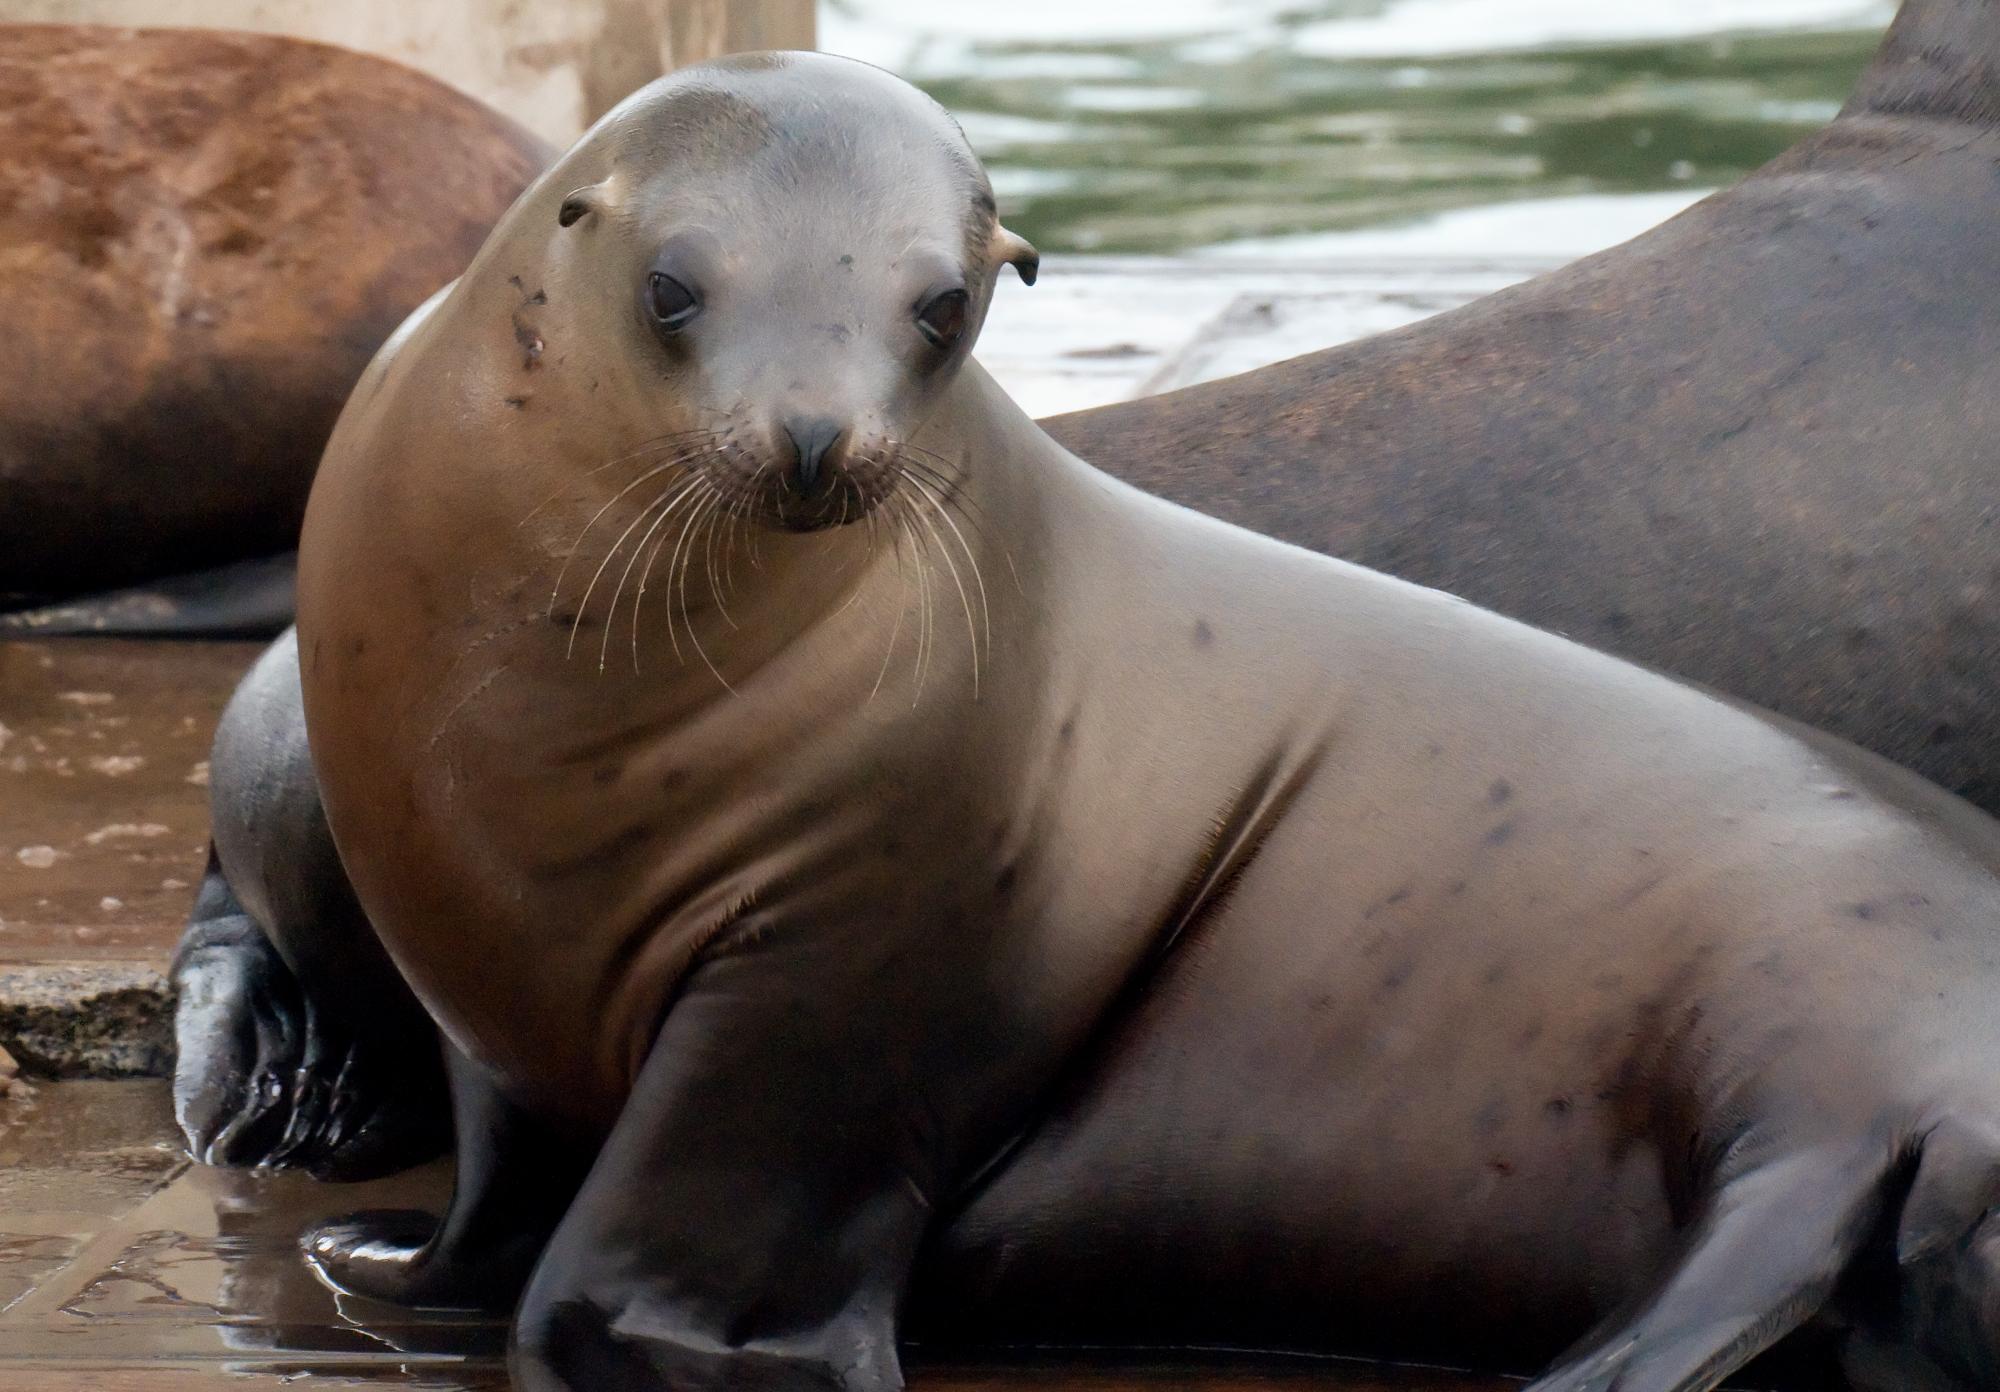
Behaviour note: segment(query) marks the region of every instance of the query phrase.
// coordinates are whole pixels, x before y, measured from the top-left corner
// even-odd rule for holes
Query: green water
[[[1325,233],[1418,225],[1450,211],[1558,197],[1557,219],[1619,218],[1621,201],[1652,195],[1648,208],[1733,181],[1833,115],[1877,41],[1886,6],[1808,0],[1598,0],[1611,19],[1573,0],[1220,0],[1206,10],[1186,0],[1151,5],[1082,0],[1008,7],[1021,22],[995,25],[982,0],[825,0],[823,43],[896,68],[956,111],[991,168],[1007,219],[1046,251],[1166,252],[1248,241],[1269,254],[1324,245]]]

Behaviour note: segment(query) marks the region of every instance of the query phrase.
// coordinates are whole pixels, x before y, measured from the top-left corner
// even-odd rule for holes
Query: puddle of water
[[[0,1102],[0,1362],[145,1364],[207,1361],[284,1373],[387,1365],[391,1372],[433,1364],[495,1366],[504,1348],[504,1326],[477,1316],[402,1310],[337,1295],[317,1280],[298,1252],[300,1232],[328,1216],[370,1207],[437,1208],[448,1190],[448,1171],[435,1165],[367,1185],[323,1185],[301,1176],[231,1172],[188,1164],[173,1130],[165,1083],[74,1082],[44,1085],[30,1098]]]
[[[0,1098],[0,1386],[12,1392],[64,1392],[86,1383],[100,1392],[211,1392],[267,1386],[428,1389],[432,1392],[502,1392],[505,1327],[499,1321],[445,1312],[410,1311],[339,1296],[315,1279],[297,1251],[300,1230],[325,1217],[367,1207],[437,1207],[449,1188],[443,1164],[365,1185],[325,1185],[297,1176],[259,1176],[186,1164],[174,1139],[165,1083],[76,1082],[45,1085],[30,1099]],[[1310,1386],[1343,1392],[1476,1392],[1501,1386],[1491,1380],[1312,1360],[1248,1362],[1008,1355],[946,1362],[919,1350],[911,1359],[917,1392],[996,1392],[1017,1388],[1071,1389],[1075,1392],[1234,1392]]]
[[[933,0],[828,0],[821,8],[821,47],[883,64],[924,86],[958,114],[990,167],[1009,222],[1047,251],[1173,252],[1228,243],[1264,258],[1343,254],[1355,248],[1322,240],[1330,233],[1424,228],[1421,250],[1487,253],[1492,224],[1443,220],[1452,211],[1529,200],[1562,200],[1513,223],[1509,248],[1593,250],[1650,223],[1702,190],[1731,183],[1834,115],[1894,9],[1886,0],[1459,0],[1028,0],[1004,6],[939,5]]]
[[[18,1231],[22,1215],[92,1215],[108,1218],[126,1212],[152,1195],[186,1163],[174,1133],[166,1088],[161,1084],[81,1082],[61,1085],[41,1084],[0,1098],[0,1230],[15,1227],[11,1240],[35,1235]]]

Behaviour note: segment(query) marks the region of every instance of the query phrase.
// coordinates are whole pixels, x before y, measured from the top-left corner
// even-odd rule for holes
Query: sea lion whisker
[[[856,585],[848,597],[830,617],[836,618],[844,614],[859,601],[865,590],[865,585]]]
[[[915,460],[925,465],[929,473],[955,498],[963,497],[964,465],[963,460],[953,460],[933,450],[906,441],[888,440],[887,444],[900,459]]]
[[[968,592],[963,584],[958,568],[935,525],[919,510],[916,515],[934,541],[960,596],[967,624],[971,656],[974,700],[977,700],[980,692],[980,651],[979,634]],[[919,497],[928,497],[920,492]]]
[[[899,588],[895,619],[879,672],[868,698],[871,703],[880,690],[887,673],[909,602],[909,586],[903,558],[900,521],[892,512],[890,520],[899,522],[897,529],[891,532],[891,542],[896,562]]]
[[[644,523],[655,507],[660,506],[660,499],[656,498],[654,502],[646,506],[619,537],[614,542],[599,565],[584,593],[572,623],[571,633],[565,657],[573,656],[574,645],[582,618],[587,610],[591,596],[607,569],[632,533]],[[674,502],[666,503],[667,512],[671,512],[673,505],[694,486],[692,481],[683,483],[681,493],[674,495]],[[607,636],[611,622],[614,618],[617,600],[615,595],[612,608],[605,617]],[[559,574],[558,587],[562,581]],[[624,581],[621,577],[621,590]],[[674,485],[668,484],[670,490]]]
[[[703,427],[667,433],[654,437],[634,447],[631,452],[594,466],[578,477],[589,477],[622,463],[627,462],[662,446],[684,442],[703,436],[716,437],[719,433],[711,428]]]
[[[629,453],[594,467],[566,481],[564,486],[552,493],[521,519],[515,526],[521,527],[576,485],[579,480],[592,476],[616,465],[656,453],[663,449],[682,448],[692,438],[716,433],[709,430],[691,430],[663,435],[648,441]]]
[[[736,694],[735,689],[723,675],[710,657],[700,639],[688,607],[686,582],[688,569],[691,565],[695,548],[690,544],[682,561],[678,588],[681,600],[683,620],[687,627],[691,643],[712,675],[732,696]],[[718,505],[717,495],[706,500],[704,516],[711,515]]]
[[[990,544],[997,545],[1007,563],[1017,591],[1025,595],[1011,550],[1004,538],[998,536],[985,525],[984,508],[964,491],[961,466],[921,447],[891,440],[887,446],[894,456],[886,462],[905,477],[926,479],[937,494],[937,501],[949,512],[955,512],[974,533]],[[953,472],[947,473],[941,466],[948,466]]]
[[[978,557],[949,515],[940,500],[933,496],[922,480],[914,475],[907,475],[919,496],[927,500],[933,509],[952,531],[968,560],[980,598],[981,619],[987,651],[990,659],[992,641],[990,606]],[[972,620],[968,604],[968,624]],[[944,550],[942,539],[939,539],[940,550]],[[977,670],[975,666],[975,688],[977,684]],[[975,640],[975,661],[977,650],[977,640]],[[948,549],[945,553],[949,560]]]
[[[866,529],[866,545],[861,564],[865,573],[875,556],[877,536],[875,508],[871,506],[863,515],[861,520]],[[857,604],[866,589],[865,584],[857,584],[847,599],[834,613],[833,617],[839,617]]]
[[[755,468],[741,486],[746,512],[746,524],[748,510],[758,493],[759,484],[772,464],[770,458],[759,458]],[[746,549],[754,570],[762,571],[760,528],[746,525],[747,542]],[[732,441],[729,446],[739,456],[747,452]]]
[[[747,525],[745,513],[748,503],[747,497],[731,496],[725,548],[724,573],[725,585],[732,599],[737,593],[735,571],[737,547],[742,529]]]
[[[683,550],[701,513],[701,505],[697,504],[688,517],[670,555],[666,576],[668,589],[667,602],[668,613],[667,618],[670,641],[674,639],[675,630],[674,615],[674,601],[677,589],[682,602],[681,607],[691,641],[695,639],[693,624],[685,599],[685,564],[682,559]],[[677,642],[673,642],[677,661],[683,661]]]
[[[702,481],[698,475],[683,484],[678,492],[667,498],[674,485],[669,486],[647,506],[615,543],[604,564],[608,565],[622,547],[627,536],[659,507],[659,513],[648,526],[633,549],[622,572],[604,621],[604,635],[601,641],[599,671],[604,671],[617,607],[635,566],[652,536],[678,508],[682,502],[693,494]],[[642,574],[641,587],[643,592],[644,578]],[[635,623],[637,601],[635,597]]]
[[[661,473],[683,466],[700,457],[703,451],[683,446],[678,449],[673,457],[660,462],[624,487],[601,507],[586,524],[573,543],[553,586],[548,612],[552,615],[569,568],[582,547],[582,543],[604,514],[630,493]]]
[[[606,512],[631,491],[676,466],[681,461],[677,458],[661,461],[634,480],[599,508],[572,543],[552,589],[550,608],[552,613],[570,564],[581,550],[583,541]]]
[[[920,703],[935,645],[935,630],[930,571],[922,535],[909,525],[912,542],[912,553],[918,578],[919,632],[918,652],[915,666],[916,688],[913,698],[913,709]],[[914,505],[899,495],[897,501],[907,515],[913,516]]]
[[[946,475],[921,460],[899,454],[889,463],[907,477],[926,479],[930,483],[941,504],[949,510],[957,512],[967,525],[984,538],[992,539],[983,514],[977,503],[963,492],[959,480]]]
[[[704,530],[704,548],[705,564],[711,595],[715,602],[717,610],[732,630],[739,628],[728,609],[719,584],[716,563],[716,548],[718,524],[726,525],[728,500],[724,491],[711,485],[713,501]]]
[[[896,498],[893,502],[899,530],[899,539],[908,541],[910,571],[914,578],[910,585],[911,601],[916,607],[916,630],[914,642],[912,673],[913,680],[920,680],[925,649],[925,575],[918,547],[918,538],[909,520],[902,500]]]
[[[665,534],[661,530],[683,499],[692,495],[691,510],[698,509],[703,495],[693,487],[682,491],[654,521],[635,547],[620,581],[619,592],[623,590],[626,579],[642,553],[647,555],[646,565],[641,572],[629,624],[632,667],[635,675],[640,671],[638,650],[641,611],[652,568],[665,541]],[[704,477],[694,480],[702,489],[713,488]],[[661,537],[648,554],[647,549],[657,531]],[[608,651],[610,628],[608,621],[603,647]],[[669,611],[669,634],[671,635],[671,605]],[[614,614],[618,598],[614,594],[613,609]],[[604,660],[604,652],[600,652],[600,668]]]
[[[658,542],[654,544],[641,574],[638,594],[635,598],[633,638],[636,650],[638,612],[649,583],[650,575],[659,553],[665,547],[666,533],[662,531]],[[668,637],[677,662],[684,662],[675,633],[671,597],[671,583],[674,570],[674,559],[678,557],[679,545],[677,540],[674,555],[670,557],[668,574],[670,589],[667,620]],[[692,523],[699,511],[700,501],[698,497],[689,504],[688,524]],[[667,520],[667,515],[663,514],[655,529]],[[688,529],[685,524],[680,538],[685,538]],[[681,499],[676,498],[676,507]]]

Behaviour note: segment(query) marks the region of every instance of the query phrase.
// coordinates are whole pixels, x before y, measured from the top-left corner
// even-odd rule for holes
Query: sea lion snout
[[[795,457],[786,477],[787,485],[800,496],[810,498],[819,492],[823,472],[838,463],[836,448],[844,432],[841,423],[826,417],[809,416],[788,418],[781,427],[782,434],[792,447]]]

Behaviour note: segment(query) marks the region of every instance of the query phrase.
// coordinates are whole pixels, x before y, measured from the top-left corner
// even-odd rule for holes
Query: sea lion
[[[2000,810],[1992,718],[1983,519],[1988,508],[2000,261],[1988,229],[2000,215],[2000,186],[1987,175],[2000,141],[2000,24],[1990,6],[1908,0],[1839,120],[1745,182],[1626,246],[1419,326],[1189,391],[1048,422],[1056,437],[1101,467],[1191,506],[1455,592],[1822,724]],[[184,1000],[202,1003],[179,1074],[195,1151],[250,1164],[265,1160],[295,1100],[331,1096],[336,1077],[300,1067],[303,1057],[376,1052],[409,1088],[433,1086],[395,1065],[422,1016],[388,988],[353,998],[311,981],[250,993],[240,983],[289,975],[219,874],[194,917],[180,972]],[[221,865],[283,866],[283,855],[253,856],[272,831],[258,786],[215,779]],[[388,1117],[431,1115],[445,1106],[435,1095],[341,1114],[370,1133],[369,1165],[399,1164],[432,1143],[420,1127],[401,1148],[387,1143]],[[345,1173],[357,1136],[318,1120],[287,1156]],[[282,662],[256,672],[256,709],[297,708],[296,676]],[[264,775],[314,799],[305,740],[294,734],[295,766]],[[345,901],[326,904],[318,939],[341,936]],[[92,604],[56,617],[85,628],[108,619]],[[184,610],[212,620],[222,599],[212,587]],[[286,1024],[256,1029],[252,1000]],[[281,595],[290,576],[272,567],[261,583]],[[133,623],[161,623],[150,593]],[[303,856],[316,824],[291,833]]]
[[[498,216],[554,152],[510,121],[434,80],[392,63],[319,44],[243,33],[0,24],[0,294],[11,319],[0,345],[0,372],[11,385],[0,408],[0,609],[283,553],[294,547],[313,468],[342,401],[381,341],[416,305],[464,267]],[[93,615],[49,615],[39,628],[263,630],[290,610],[288,566],[280,561],[149,594],[149,601]]]
[[[984,173],[943,111],[883,72],[821,56],[762,56],[689,70],[622,104],[518,202],[464,276],[393,340],[345,409],[313,491],[301,550],[298,668],[322,804],[361,909],[451,1043],[461,1171],[450,1214],[426,1245],[404,1217],[365,1216],[317,1235],[313,1255],[335,1282],[378,1297],[504,1299],[532,1265],[513,1345],[521,1387],[897,1387],[898,1312],[911,1303],[952,1338],[1043,1329],[1170,1342],[1223,1338],[1505,1364],[1571,1347],[1539,1392],[1705,1390],[1786,1332],[1824,1315],[1864,1386],[1989,1387],[1999,1375],[2000,825],[1918,778],[1839,742],[1434,592],[1244,532],[1121,485],[1056,446],[967,358],[1003,264],[1033,272],[1033,252],[998,226]]]

